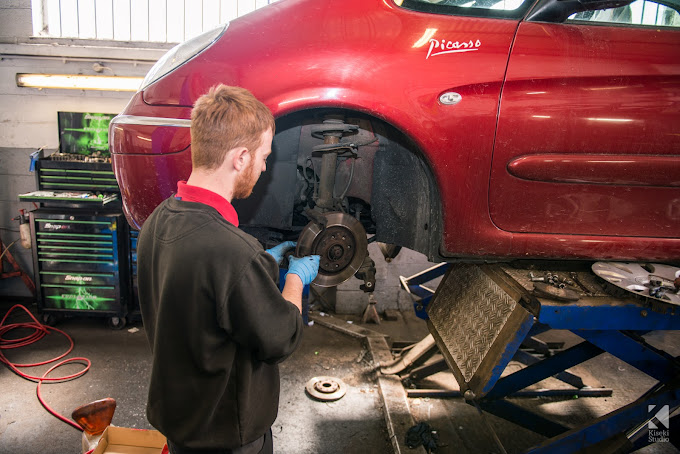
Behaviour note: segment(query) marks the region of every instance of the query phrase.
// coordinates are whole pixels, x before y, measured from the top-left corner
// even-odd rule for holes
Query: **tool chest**
[[[128,310],[130,290],[128,231],[125,219],[120,212],[101,213],[83,209],[41,208],[30,213],[34,250],[33,256],[39,309],[45,322],[52,322],[55,317],[76,311],[80,314],[108,317],[111,328],[123,327]]]
[[[44,323],[53,324],[63,316],[89,316],[106,318],[110,328],[119,329],[127,324],[126,318],[131,311],[132,291],[132,262],[130,229],[122,213],[118,186],[110,162],[103,162],[99,159],[88,161],[64,153],[56,153],[47,157],[41,156],[33,162],[38,191],[19,195],[20,200],[34,202],[37,209],[29,213],[33,248],[33,260],[39,312]]]

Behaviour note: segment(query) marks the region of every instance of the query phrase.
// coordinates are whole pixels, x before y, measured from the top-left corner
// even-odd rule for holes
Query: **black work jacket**
[[[147,407],[148,421],[175,444],[188,449],[232,449],[254,441],[269,429],[277,416],[280,383],[277,363],[289,356],[296,348],[302,332],[302,320],[297,307],[283,298],[276,284],[278,265],[255,239],[229,223],[213,208],[207,205],[170,198],[158,206],[143,226],[138,239],[138,291],[144,327],[153,352],[153,361]]]

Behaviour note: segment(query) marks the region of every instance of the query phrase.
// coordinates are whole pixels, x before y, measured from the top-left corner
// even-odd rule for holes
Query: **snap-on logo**
[[[65,281],[71,281],[86,282],[90,282],[94,279],[90,276],[66,275],[65,277]]]
[[[58,224],[46,223],[44,227],[45,229],[54,230],[64,230],[68,229],[68,226],[66,225]]]
[[[453,41],[442,39],[443,40],[434,39],[430,39],[428,52],[426,57],[427,58],[445,54],[478,51],[482,44],[480,40],[458,41]]]

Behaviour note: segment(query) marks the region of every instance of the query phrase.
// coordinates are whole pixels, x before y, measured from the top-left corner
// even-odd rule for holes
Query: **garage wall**
[[[19,214],[19,208],[31,209],[33,205],[18,202],[17,194],[36,190],[35,176],[29,172],[30,154],[41,147],[49,151],[58,149],[57,111],[119,113],[133,95],[129,92],[110,92],[21,88],[16,86],[15,78],[17,73],[96,74],[92,66],[96,62],[107,67],[103,75],[144,76],[155,62],[173,44],[157,44],[142,48],[139,44],[126,42],[99,42],[63,39],[32,39],[31,0],[3,0],[0,4],[0,107],[0,235],[5,246],[19,238],[18,223],[10,219]],[[0,297],[31,295],[19,278],[0,280]],[[31,251],[23,249],[17,242],[10,250],[24,270],[32,275]]]
[[[32,33],[32,19],[31,0],[3,0],[0,4],[0,38],[12,39],[17,37],[28,36]]]

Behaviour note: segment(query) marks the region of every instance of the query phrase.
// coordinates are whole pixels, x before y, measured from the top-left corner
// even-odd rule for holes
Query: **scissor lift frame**
[[[592,448],[600,452],[608,450],[635,450],[653,442],[653,434],[673,432],[680,419],[671,416],[680,405],[680,362],[671,355],[649,344],[643,336],[655,330],[680,330],[680,308],[656,304],[650,305],[636,297],[615,297],[604,295],[584,295],[577,301],[568,303],[534,296],[525,283],[521,284],[504,265],[439,265],[409,278],[402,278],[402,285],[413,295],[416,313],[429,315],[428,325],[438,347],[460,386],[459,394],[483,410],[548,437],[544,443],[527,451],[531,453],[567,453]],[[509,402],[506,397],[521,395],[528,387],[549,377],[556,376],[605,352],[609,353],[657,380],[657,384],[637,400],[580,427],[571,429],[544,416]],[[583,339],[580,343],[539,360],[526,359],[527,366],[508,375],[501,376],[508,363],[524,356],[520,346],[530,344],[536,335],[551,329],[569,330]],[[435,292],[422,284],[443,274],[447,273]],[[667,405],[670,416],[667,421],[659,411]],[[654,426],[663,432],[650,432]],[[429,365],[434,372],[438,367]]]

